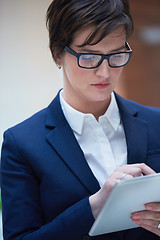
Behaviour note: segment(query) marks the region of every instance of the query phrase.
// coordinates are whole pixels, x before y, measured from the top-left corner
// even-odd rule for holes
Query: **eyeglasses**
[[[126,41],[126,48],[128,49],[127,51],[110,54],[105,55],[103,54],[78,53],[74,51],[74,50],[67,46],[64,49],[64,51],[69,53],[77,58],[77,63],[79,67],[87,69],[93,69],[99,67],[102,63],[104,59],[107,59],[108,63],[111,68],[118,68],[126,65],[129,61],[131,57],[132,53],[132,51],[128,43]]]

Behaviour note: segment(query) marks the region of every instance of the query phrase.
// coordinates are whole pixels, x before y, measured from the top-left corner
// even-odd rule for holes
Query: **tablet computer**
[[[89,236],[94,236],[108,233],[118,231],[135,228],[139,226],[131,220],[131,214],[136,211],[145,210],[144,204],[151,202],[160,202],[160,173],[153,175],[148,175],[134,178],[126,180],[120,181],[115,185],[102,209],[89,232]]]

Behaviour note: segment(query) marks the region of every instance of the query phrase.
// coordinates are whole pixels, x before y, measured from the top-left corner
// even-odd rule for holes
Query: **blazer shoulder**
[[[147,106],[143,105],[131,100],[125,99],[124,98],[120,96],[116,93],[116,97],[117,101],[120,111],[129,113],[133,115],[134,116],[138,117],[138,118],[147,122],[153,123],[153,122],[157,123],[160,122],[160,109],[155,107],[149,106]]]
[[[156,107],[143,105],[132,100],[122,98],[122,97],[117,94],[116,95],[118,99],[118,103],[120,99],[120,102],[123,102],[124,105],[127,106],[128,109],[133,109],[138,112],[149,114],[153,114],[160,115],[160,108]]]
[[[147,123],[150,131],[156,135],[159,133],[160,135],[160,109],[155,107],[150,106],[146,106],[136,103],[132,101],[133,102],[130,102],[131,105],[129,106],[133,105],[137,110],[136,117],[141,120]]]
[[[160,114],[160,108],[156,107],[143,105],[139,103],[135,102],[131,100],[125,100],[136,108],[141,111],[151,112],[155,113]]]
[[[60,112],[60,104],[58,100],[59,96],[57,95],[49,105],[49,106],[36,113],[30,117],[14,126],[5,131],[4,136],[4,137],[9,133],[16,139],[24,143],[23,141],[30,139],[29,141],[43,138],[49,133],[50,129],[52,129],[63,120],[64,121],[62,110]]]
[[[133,103],[134,105],[137,109],[139,117],[140,116],[144,116],[146,120],[151,118],[154,119],[152,118],[156,118],[160,119],[160,109],[156,107],[150,106],[146,106],[132,101],[132,105]]]
[[[27,146],[31,141],[36,143],[37,139],[42,139],[44,135],[45,136],[47,132],[45,131],[47,130],[45,126],[46,116],[47,112],[47,108],[44,109],[36,113],[27,119],[8,129],[4,132],[3,138],[3,142],[7,141],[12,135],[12,141],[13,139],[17,146]]]
[[[34,114],[23,121],[19,123],[14,126],[9,128],[7,131],[9,130],[10,131],[14,131],[12,132],[20,130],[24,131],[26,129],[31,128],[35,128],[40,127],[43,123],[44,125],[46,113],[47,112],[47,108],[45,108],[40,111]]]

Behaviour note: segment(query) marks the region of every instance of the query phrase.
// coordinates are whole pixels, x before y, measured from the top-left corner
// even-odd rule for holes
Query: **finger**
[[[132,175],[124,173],[119,173],[116,178],[117,179],[119,180],[117,181],[128,180],[126,179],[131,179],[134,177]]]
[[[134,178],[133,177],[133,176],[128,174],[124,174],[124,175],[123,179],[120,180],[126,180]]]
[[[132,214],[132,219],[135,220],[141,220],[143,219],[145,220],[158,221],[159,223],[160,219],[160,212],[148,211],[144,211],[146,210],[142,211],[136,212]]]
[[[160,236],[160,230],[156,228],[154,228],[150,226],[143,224],[138,224],[139,226],[159,236]]]
[[[148,219],[136,219],[136,218],[132,216],[132,221],[134,222],[141,227],[145,228],[145,229],[154,233],[159,236],[160,236],[160,229],[158,229],[159,221]]]
[[[126,173],[133,176],[134,177],[142,176],[143,175],[141,170],[142,169],[137,167],[133,167],[131,168],[126,168],[125,173]]]
[[[132,221],[139,225],[145,225],[153,228],[157,228],[158,224],[159,226],[159,221],[152,220],[148,219],[142,219],[136,220],[132,219]]]
[[[124,173],[125,174],[130,175],[134,177],[143,176],[142,172],[143,173],[146,175],[151,174],[156,174],[154,170],[153,170],[145,164],[144,163],[140,163],[138,164],[131,164],[123,165],[123,166],[116,169],[112,175],[114,177],[117,179],[121,179]]]
[[[148,166],[146,164],[142,163],[138,164],[135,164],[133,165],[141,169],[142,173],[146,175],[156,174],[156,172]]]
[[[127,178],[132,178],[132,177],[141,176],[142,173],[140,168],[135,167],[131,166],[122,166],[124,167],[117,168],[114,173],[114,175],[117,179],[121,179],[124,174],[129,175],[129,177],[127,175]]]
[[[156,172],[148,166],[147,165],[143,163],[138,163],[140,164],[131,164],[125,165],[121,167],[121,170],[127,173],[129,173],[135,177],[137,176],[141,176],[142,174],[142,173],[146,175],[156,174]]]
[[[160,212],[160,202],[156,203],[149,203],[145,204],[145,206],[146,210],[158,212]]]

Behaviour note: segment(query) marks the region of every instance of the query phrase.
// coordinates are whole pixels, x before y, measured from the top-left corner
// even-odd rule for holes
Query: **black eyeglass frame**
[[[132,50],[127,41],[126,43],[125,41],[126,47],[127,48],[129,49],[126,51],[115,53],[104,55],[104,54],[88,53],[78,53],[74,51],[74,50],[67,46],[65,46],[64,51],[69,53],[77,58],[77,63],[80,68],[89,69],[94,69],[99,67],[102,63],[104,59],[107,59],[108,63],[108,65],[112,68],[119,68],[124,66],[127,65],[130,60],[130,59],[132,55]],[[101,58],[97,65],[98,66],[92,67],[84,67],[79,64],[79,59],[81,55],[96,55],[101,56]],[[123,53],[129,53],[129,57],[127,62],[124,64],[120,66],[114,66],[110,65],[110,60],[109,62],[110,57],[114,55],[119,55]]]

